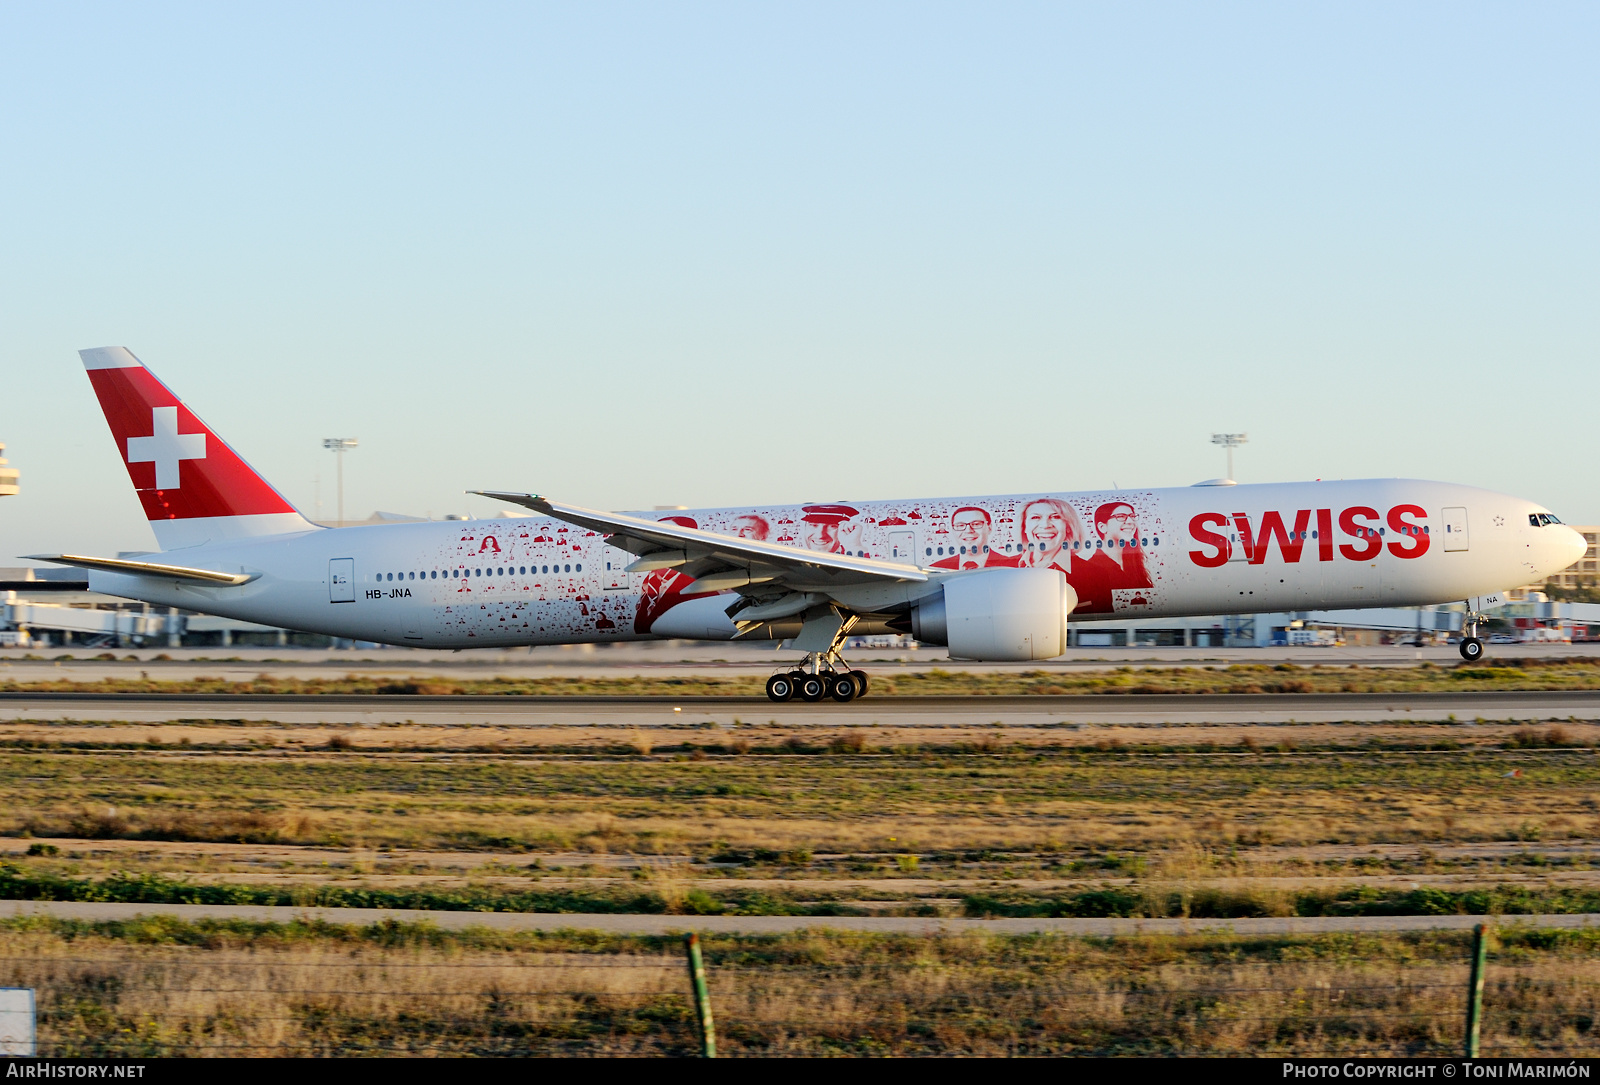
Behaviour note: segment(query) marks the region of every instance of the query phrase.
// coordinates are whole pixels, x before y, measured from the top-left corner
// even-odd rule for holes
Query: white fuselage
[[[1535,526],[1541,506],[1512,496],[1450,484],[1403,479],[1306,483],[698,510],[670,514],[707,531],[921,566],[938,575],[885,606],[909,604],[945,577],[993,566],[1045,564],[1062,569],[1083,601],[1073,618],[1193,616],[1227,613],[1433,604],[1484,596],[1543,578],[1572,562],[1574,533],[1561,525]],[[255,576],[240,588],[91,571],[92,591],[338,637],[435,648],[457,648],[617,641],[662,636],[732,637],[719,603],[674,598],[669,573],[626,573],[635,556],[609,546],[602,536],[555,520],[534,517],[327,529],[202,544],[163,555],[185,565]]]

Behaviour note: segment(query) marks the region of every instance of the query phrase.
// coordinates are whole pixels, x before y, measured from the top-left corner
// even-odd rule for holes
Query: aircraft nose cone
[[[1587,549],[1587,543],[1583,535],[1575,529],[1562,525],[1562,529],[1565,534],[1561,541],[1562,558],[1563,562],[1561,568],[1565,568],[1575,563],[1585,556]]]

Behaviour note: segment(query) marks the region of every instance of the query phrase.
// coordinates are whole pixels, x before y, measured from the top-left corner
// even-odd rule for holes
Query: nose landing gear
[[[1484,642],[1478,635],[1478,626],[1485,616],[1470,609],[1470,603],[1469,608],[1463,619],[1462,630],[1462,639],[1459,646],[1460,655],[1467,663],[1475,663],[1482,659],[1485,652]]]

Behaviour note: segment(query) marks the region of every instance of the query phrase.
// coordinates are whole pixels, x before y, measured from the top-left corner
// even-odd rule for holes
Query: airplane
[[[467,491],[532,512],[525,517],[324,528],[306,519],[124,347],[102,347],[79,352],[161,551],[108,558],[73,553],[29,556],[87,570],[90,591],[335,637],[435,649],[602,643],[660,638],[787,641],[804,659],[783,665],[766,683],[771,700],[848,701],[867,693],[868,675],[846,663],[839,649],[848,636],[905,633],[969,661],[1029,661],[1057,657],[1069,646],[1069,622],[1106,617],[1166,617],[1467,602],[1460,652],[1470,663],[1485,654],[1477,628],[1505,590],[1563,569],[1585,553],[1584,538],[1535,502],[1468,486],[1403,479],[1240,485],[1224,478],[1179,488],[833,502],[644,513],[606,513],[515,490]]]

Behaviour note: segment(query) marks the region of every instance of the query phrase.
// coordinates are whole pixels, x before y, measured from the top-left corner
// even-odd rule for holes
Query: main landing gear
[[[843,704],[865,695],[868,688],[868,677],[864,672],[852,669],[839,652],[841,647],[858,618],[833,608],[827,613],[814,615],[803,624],[800,635],[794,642],[794,647],[808,652],[798,668],[773,675],[766,684],[767,695],[773,702],[785,702],[797,697],[806,702],[817,703],[828,697]]]
[[[812,704],[830,698],[842,704],[866,695],[869,683],[866,672],[851,669],[835,650],[825,653],[810,653],[798,669],[772,675],[766,683],[767,696],[774,702],[785,702],[797,698]]]

